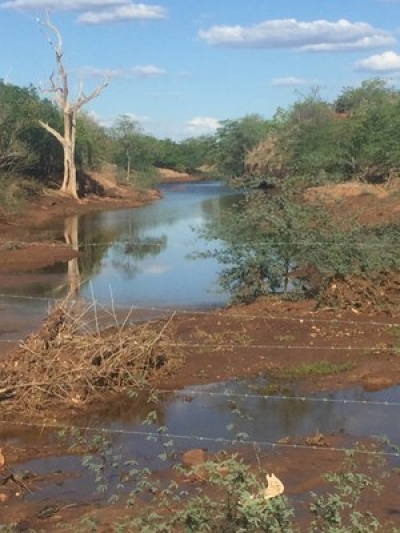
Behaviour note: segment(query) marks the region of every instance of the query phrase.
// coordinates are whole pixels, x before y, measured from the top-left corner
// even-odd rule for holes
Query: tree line
[[[244,178],[253,183],[274,183],[289,176],[305,176],[309,179],[342,181],[357,177],[373,181],[386,181],[398,171],[400,155],[400,93],[379,79],[364,81],[359,88],[346,87],[334,102],[326,102],[316,90],[300,98],[286,110],[278,109],[272,119],[266,119],[259,115],[249,115],[239,119],[222,121],[216,132],[211,135],[186,139],[180,142],[169,139],[161,140],[145,133],[137,122],[127,115],[119,116],[111,128],[105,128],[89,115],[82,111],[77,115],[76,134],[76,159],[78,171],[89,171],[108,162],[116,163],[121,169],[121,173],[129,180],[135,171],[144,171],[154,167],[164,167],[187,172],[195,172],[199,169],[205,168],[216,177],[231,178]],[[7,177],[31,177],[43,185],[59,180],[63,165],[63,154],[58,141],[41,128],[40,123],[45,123],[55,130],[63,130],[62,113],[52,100],[42,97],[34,87],[23,88],[0,81],[0,173],[2,181]]]
[[[5,194],[6,186],[15,185],[25,179],[42,186],[60,186],[64,169],[63,149],[57,139],[42,127],[40,123],[47,123],[53,130],[62,132],[64,126],[62,111],[51,99],[42,97],[41,93],[33,86],[24,88],[0,81],[0,179],[1,187],[0,196]],[[127,115],[120,116],[111,127],[107,128],[98,123],[91,115],[81,110],[76,117],[76,145],[75,156],[78,174],[78,180],[86,172],[99,169],[105,163],[113,163],[119,166],[123,179],[134,181],[135,171],[148,171],[153,168],[164,167],[186,172],[193,172],[205,161],[210,139],[188,139],[179,143],[169,139],[161,140],[145,133],[137,122]]]

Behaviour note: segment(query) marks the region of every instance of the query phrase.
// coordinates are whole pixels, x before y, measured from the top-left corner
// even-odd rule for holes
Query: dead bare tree
[[[76,126],[77,116],[81,108],[86,104],[97,97],[105,88],[108,84],[108,78],[94,90],[91,94],[87,95],[83,92],[83,86],[81,81],[76,101],[70,101],[68,75],[64,65],[63,56],[64,56],[63,41],[60,30],[51,22],[49,13],[45,22],[39,20],[38,22],[46,28],[45,34],[55,54],[56,62],[56,73],[53,72],[49,79],[50,83],[49,87],[42,90],[47,93],[52,93],[55,103],[61,110],[63,114],[63,118],[64,130],[62,134],[47,123],[39,120],[41,126],[45,129],[59,141],[63,148],[64,156],[64,176],[61,191],[78,199],[75,155],[76,139]]]

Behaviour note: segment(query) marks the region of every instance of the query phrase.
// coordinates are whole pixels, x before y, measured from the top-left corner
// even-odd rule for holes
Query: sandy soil
[[[296,369],[303,363],[314,364],[324,362],[346,366],[346,371],[321,377],[311,372],[304,382],[304,387],[308,392],[343,388],[358,384],[369,390],[378,390],[393,385],[400,385],[400,308],[393,308],[390,313],[350,308],[346,310],[316,309],[314,301],[286,303],[273,299],[261,299],[254,304],[227,309],[213,313],[177,314],[173,319],[177,340],[187,345],[185,363],[171,375],[162,373],[153,379],[152,385],[167,389],[251,376],[276,375],[278,393],[282,375],[288,380],[297,378]],[[19,283],[16,274],[58,261],[70,259],[76,253],[65,245],[47,241],[34,242],[38,227],[46,230],[56,218],[72,213],[139,205],[157,198],[157,192],[148,197],[130,196],[120,193],[113,198],[88,198],[78,204],[55,193],[35,201],[23,214],[0,218],[0,284]],[[338,469],[343,457],[326,450],[318,454],[307,454],[294,450],[265,453],[261,460],[268,470],[272,468],[286,481],[289,496],[300,497],[310,490],[319,490],[323,484],[321,472]],[[17,493],[22,493],[21,487],[9,485],[10,498],[7,503],[0,503],[0,516],[5,523],[18,522],[22,528],[32,526],[54,531],[59,524],[91,511],[104,523],[103,531],[112,531],[110,524],[113,516],[122,513],[121,508],[104,510],[101,506],[79,502],[72,508],[62,508],[51,518],[38,520],[38,513],[44,504],[55,503],[50,500],[25,503]],[[348,186],[339,190],[323,191],[329,196],[328,205],[343,217],[350,212],[364,223],[400,222],[399,195],[393,191],[387,192],[372,188],[367,191],[360,186]],[[398,505],[394,503],[393,491],[398,491],[398,476],[391,475],[387,487],[379,499],[370,499],[367,506],[379,514],[382,520],[400,524]],[[62,452],[54,448],[44,450],[39,446],[20,447],[0,436],[0,444],[13,470],[19,460]],[[13,330],[17,317],[0,308],[0,335]],[[346,435],[324,436],[328,447],[347,445]]]

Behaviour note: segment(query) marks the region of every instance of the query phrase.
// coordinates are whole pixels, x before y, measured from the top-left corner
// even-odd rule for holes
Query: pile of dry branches
[[[398,313],[400,308],[400,273],[391,273],[389,274],[381,273],[374,276],[368,276],[353,278],[349,276],[343,279],[334,279],[322,292],[319,299],[320,305],[340,309],[358,309],[362,311],[383,311],[390,315]]]
[[[106,327],[94,310],[65,302],[51,309],[46,321],[40,330],[26,339],[21,345],[0,367],[0,404],[2,413],[6,414],[15,411],[23,411],[28,415],[33,412],[45,411],[55,405],[83,407],[110,394],[129,394],[146,385],[146,380],[153,373],[159,371],[170,372],[183,362],[182,350],[174,344],[173,329],[173,315],[167,319],[132,325],[128,325],[128,316],[120,325],[114,317],[113,325]]]

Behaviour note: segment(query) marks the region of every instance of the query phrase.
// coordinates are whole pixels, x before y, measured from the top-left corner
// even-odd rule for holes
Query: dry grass
[[[27,415],[44,413],[54,406],[64,406],[84,407],[109,394],[127,394],[146,386],[147,379],[155,372],[170,372],[183,362],[182,348],[175,346],[173,334],[173,314],[167,319],[132,325],[128,325],[129,314],[120,324],[113,313],[109,313],[108,322],[97,314],[96,307],[65,302],[54,307],[40,330],[26,339],[16,351],[5,361],[0,370],[0,405],[3,416],[18,411]]]
[[[378,199],[382,199],[388,197],[390,192],[387,187],[380,185],[375,185],[366,183],[354,182],[349,182],[347,183],[333,184],[322,186],[309,188],[305,194],[305,199],[311,201],[320,200],[318,201],[328,202],[337,201],[345,198],[354,197],[358,197],[362,195],[370,195],[374,196]]]

